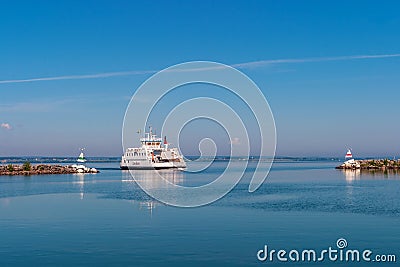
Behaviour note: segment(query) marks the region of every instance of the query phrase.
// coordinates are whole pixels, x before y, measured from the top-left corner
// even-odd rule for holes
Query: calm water
[[[87,165],[100,168],[101,173],[93,175],[68,175],[17,177],[0,176],[0,266],[252,266],[297,266],[303,264],[290,262],[259,262],[255,254],[266,245],[272,249],[299,250],[308,249],[321,250],[330,247],[336,248],[336,240],[343,237],[348,241],[348,248],[361,250],[370,249],[376,254],[396,254],[397,263],[385,263],[369,262],[368,266],[394,266],[400,261],[400,174],[345,172],[333,168],[339,162],[325,161],[287,161],[275,163],[269,177],[260,189],[252,194],[247,191],[249,179],[254,163],[249,163],[249,171],[237,187],[221,200],[205,207],[188,209],[169,207],[154,201],[140,190],[127,172],[118,170],[118,162],[95,162]],[[187,174],[172,170],[169,175],[178,183],[189,186],[204,184],[215,178],[227,165],[222,161],[214,164],[203,174]],[[325,262],[303,263],[315,266],[363,266],[367,263]]]

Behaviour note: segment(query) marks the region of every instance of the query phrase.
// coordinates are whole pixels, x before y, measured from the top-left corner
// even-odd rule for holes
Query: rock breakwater
[[[366,160],[357,160],[347,161],[342,164],[341,165],[336,167],[336,169],[353,169],[384,170],[400,170],[400,160],[378,159],[370,159]]]
[[[22,165],[16,165],[12,164],[0,166],[0,175],[7,175],[11,176],[18,175],[35,175],[58,174],[65,174],[86,173],[96,173],[100,172],[97,169],[84,167],[83,165],[74,165],[70,166],[54,165],[43,164],[35,165],[30,165],[30,163],[25,163]]]

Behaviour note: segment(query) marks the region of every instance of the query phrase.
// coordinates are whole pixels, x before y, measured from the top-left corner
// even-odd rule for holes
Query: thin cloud
[[[362,59],[372,59],[389,58],[400,57],[400,54],[382,54],[380,55],[357,55],[349,56],[327,57],[308,58],[296,59],[285,59],[265,60],[257,61],[234,64],[231,66],[238,68],[250,68],[261,67],[267,65],[279,64],[302,63],[316,62],[337,61],[344,61]]]
[[[233,64],[230,66],[237,68],[243,69],[252,68],[259,68],[268,65],[284,64],[307,63],[317,62],[338,61],[360,60],[365,59],[374,59],[393,58],[400,57],[400,54],[382,54],[378,55],[356,55],[348,56],[326,57],[307,58],[293,59],[279,59],[265,60],[255,61]],[[26,83],[33,82],[47,81],[68,80],[91,79],[104,78],[122,76],[129,76],[138,75],[153,74],[158,72],[154,70],[137,70],[135,71],[109,72],[103,73],[80,75],[59,76],[53,77],[44,77],[24,79],[0,80],[0,84]],[[192,71],[189,69],[183,69],[181,70],[174,70],[177,71]],[[194,70],[199,70],[197,69],[191,69]]]
[[[1,128],[8,130],[11,130],[12,128],[10,124],[8,123],[2,123],[1,126]]]
[[[61,99],[51,98],[42,98],[38,101],[32,100],[29,102],[19,102],[3,104],[0,104],[0,113],[5,112],[11,112],[16,113],[20,112],[24,113],[29,112],[50,112],[54,110],[59,110],[61,106],[73,104],[82,104],[99,103],[99,101],[107,101],[108,104],[112,101],[122,101],[126,102],[130,100],[132,96],[116,96],[104,98],[100,99],[102,100],[94,99],[87,95],[85,96],[81,96],[78,98],[74,97],[70,97]]]

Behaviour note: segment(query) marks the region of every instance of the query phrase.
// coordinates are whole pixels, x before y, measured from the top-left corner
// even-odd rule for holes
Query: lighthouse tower
[[[350,149],[349,148],[345,156],[346,161],[348,159],[352,159],[353,158],[352,153]]]

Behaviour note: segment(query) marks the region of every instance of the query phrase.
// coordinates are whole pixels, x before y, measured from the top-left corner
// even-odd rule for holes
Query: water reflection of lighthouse
[[[85,178],[84,180],[85,174],[81,173],[76,173],[75,175],[74,173],[74,177],[77,179],[73,182],[73,184],[77,184],[79,188],[80,194],[80,199],[83,200],[84,198],[84,190]]]
[[[356,180],[359,180],[360,178],[361,170],[359,169],[343,169],[342,171],[344,172],[345,176],[346,182],[350,183]]]

